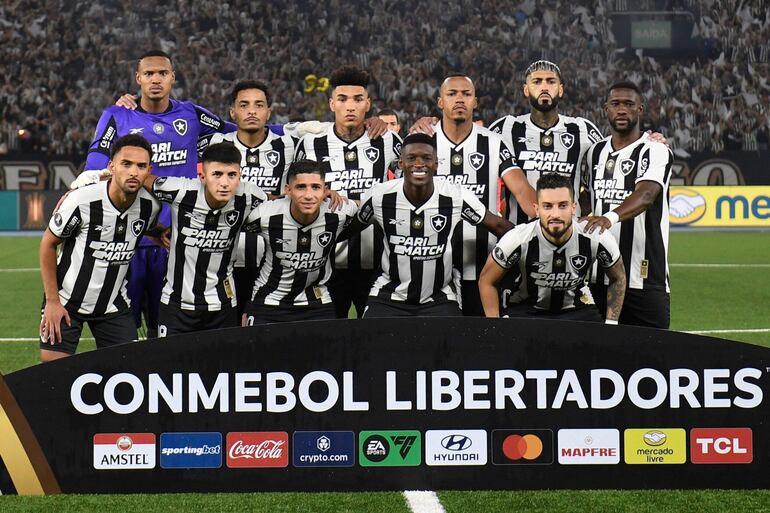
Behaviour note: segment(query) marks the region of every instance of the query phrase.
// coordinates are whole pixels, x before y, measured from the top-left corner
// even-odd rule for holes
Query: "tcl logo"
[[[227,466],[231,468],[256,467],[288,467],[288,433],[284,432],[229,432],[227,436]]]
[[[690,439],[691,458],[693,464],[713,464],[730,463],[747,464],[752,462],[753,458],[752,432],[751,428],[696,428],[691,430]]]

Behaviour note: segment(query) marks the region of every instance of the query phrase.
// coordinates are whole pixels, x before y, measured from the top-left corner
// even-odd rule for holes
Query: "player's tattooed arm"
[[[489,255],[485,265],[481,272],[478,281],[479,296],[484,310],[485,316],[491,318],[496,318],[500,316],[500,302],[498,288],[498,284],[507,271],[495,261],[491,255]]]
[[[634,192],[625,199],[620,205],[610,212],[602,216],[594,216],[587,218],[587,223],[585,229],[587,233],[592,233],[598,227],[601,233],[616,223],[631,219],[644,212],[653,204],[662,191],[662,187],[657,182],[646,180],[637,183]]]
[[[609,279],[609,283],[607,291],[607,299],[606,320],[617,322],[619,318],[623,304],[626,287],[626,278],[624,264],[621,256],[617,262],[605,271]]]

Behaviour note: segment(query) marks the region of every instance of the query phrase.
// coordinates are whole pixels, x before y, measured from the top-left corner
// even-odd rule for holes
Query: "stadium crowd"
[[[479,95],[479,114],[488,123],[505,114],[521,114],[529,109],[521,91],[524,67],[534,59],[546,58],[560,63],[567,85],[563,113],[593,119],[606,134],[609,130],[602,111],[605,88],[617,79],[627,78],[641,84],[648,107],[646,124],[664,134],[679,157],[698,151],[767,149],[770,127],[770,15],[763,0],[738,0],[607,2],[552,0],[541,1],[465,0],[436,6],[403,0],[250,2],[219,3],[216,9],[202,0],[177,1],[161,12],[156,2],[10,0],[0,7],[0,44],[3,49],[4,77],[0,85],[0,154],[22,147],[62,155],[84,156],[101,108],[115,101],[122,92],[136,91],[134,75],[136,55],[149,48],[161,48],[174,56],[177,74],[174,97],[190,98],[220,114],[226,114],[226,93],[239,78],[257,77],[268,81],[274,93],[273,123],[299,119],[331,119],[325,92],[305,92],[307,75],[324,76],[340,65],[351,62],[369,70],[373,77],[371,91],[377,108],[390,107],[403,116],[405,127],[422,115],[433,114],[440,79],[454,69],[474,77]],[[695,60],[664,61],[618,48],[611,29],[612,12],[632,9],[691,11],[695,17],[694,35],[702,49]]]

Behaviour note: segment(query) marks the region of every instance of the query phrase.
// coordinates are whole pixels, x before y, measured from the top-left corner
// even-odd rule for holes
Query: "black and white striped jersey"
[[[588,148],[603,137],[597,127],[585,118],[559,115],[557,123],[550,128],[544,129],[535,124],[531,119],[531,114],[516,116],[504,116],[490,125],[490,130],[500,134],[508,147],[513,151],[514,157],[525,173],[528,181],[534,189],[541,174],[556,173],[568,177],[572,181],[576,199],[579,197],[581,182],[581,164]],[[528,216],[523,210],[519,209],[514,196],[506,188],[505,195],[509,220],[516,224],[528,222]]]
[[[265,241],[266,255],[253,291],[252,300],[255,304],[270,306],[314,306],[331,303],[331,299],[326,286],[332,272],[330,256],[333,252],[337,237],[355,216],[358,206],[352,201],[347,201],[340,210],[331,211],[328,200],[324,202],[316,220],[308,225],[302,225],[291,215],[289,197],[263,203],[248,216],[245,230],[255,232]]]
[[[322,163],[326,181],[332,189],[357,201],[376,184],[384,182],[388,179],[388,165],[399,158],[401,143],[399,136],[389,130],[379,139],[370,139],[366,133],[354,141],[348,143],[337,136],[333,123],[324,134],[307,134],[299,141],[295,155],[297,159],[307,158]],[[338,269],[376,269],[382,250],[382,233],[375,234],[374,228],[368,228],[348,240],[337,243],[335,251],[334,267]]]
[[[613,210],[632,194],[638,182],[652,181],[660,185],[662,190],[652,205],[644,212],[629,220],[613,225],[610,230],[618,242],[625,265],[628,287],[634,289],[655,289],[670,292],[668,262],[669,222],[669,185],[673,162],[673,154],[664,144],[650,141],[648,134],[643,134],[637,141],[616,152],[612,147],[611,137],[604,139],[591,147],[587,155],[587,162],[590,175],[590,191],[594,215],[603,215]],[[592,278],[608,284],[607,278],[599,269]]]
[[[159,177],[154,181],[153,192],[158,200],[170,203],[172,212],[172,231],[167,273],[161,299],[162,303],[180,306],[184,310],[220,311],[225,303],[236,307],[235,287],[232,278],[234,246],[246,217],[261,203],[267,199],[266,194],[256,185],[249,183],[240,183],[233,197],[224,207],[212,210],[205,197],[204,186],[200,180],[174,177]]]
[[[259,145],[255,147],[248,147],[238,139],[236,131],[225,134],[216,133],[202,138],[199,142],[199,152],[210,145],[225,142],[232,142],[241,154],[241,182],[249,182],[258,186],[267,194],[278,196],[283,195],[288,169],[293,161],[297,139],[288,135],[280,136],[267,129],[266,139]],[[263,257],[265,248],[261,239],[251,234],[241,233],[238,242],[235,253],[234,267],[245,267],[247,254],[249,257],[249,264],[256,267]]]
[[[102,315],[128,309],[129,303],[125,283],[129,264],[138,243],[145,231],[155,226],[161,205],[144,189],[140,190],[133,204],[122,212],[113,204],[108,195],[109,182],[101,182],[69,192],[52,216],[48,226],[53,235],[63,240],[57,259],[57,278],[60,301],[68,310],[87,315]]]
[[[435,177],[433,195],[423,204],[415,208],[403,192],[404,179],[398,179],[375,186],[363,200],[358,215],[359,220],[365,224],[374,223],[384,231],[385,246],[381,263],[382,272],[373,285],[369,296],[416,305],[444,299],[457,301],[457,293],[453,279],[453,249],[451,241],[454,233],[464,221],[473,226],[481,223],[486,213],[486,208],[469,189],[440,177]]]
[[[499,214],[498,201],[498,179],[508,172],[521,172],[511,152],[505,145],[500,135],[473,124],[471,133],[458,144],[453,143],[445,134],[440,122],[434,128],[437,139],[438,167],[437,175],[446,177],[447,181],[463,185],[472,192],[491,213]],[[496,239],[483,225],[474,226],[464,222],[459,228],[462,245],[462,251],[455,255],[456,260],[455,264],[462,272],[462,280],[477,280]]]
[[[514,287],[508,303],[526,303],[537,309],[555,312],[583,307],[594,302],[583,290],[587,285],[587,275],[596,261],[603,270],[615,264],[620,256],[619,248],[613,236],[607,230],[600,235],[597,230],[590,234],[583,231],[584,224],[573,218],[571,238],[560,247],[556,247],[544,236],[539,219],[517,226],[502,237],[493,250],[492,257],[501,266],[513,274]]]

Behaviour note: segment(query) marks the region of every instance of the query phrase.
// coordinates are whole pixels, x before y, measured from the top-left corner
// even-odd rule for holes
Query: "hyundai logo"
[[[465,435],[453,434],[445,437],[441,440],[441,444],[445,449],[453,451],[462,451],[467,449],[471,447],[472,443],[471,439]]]

